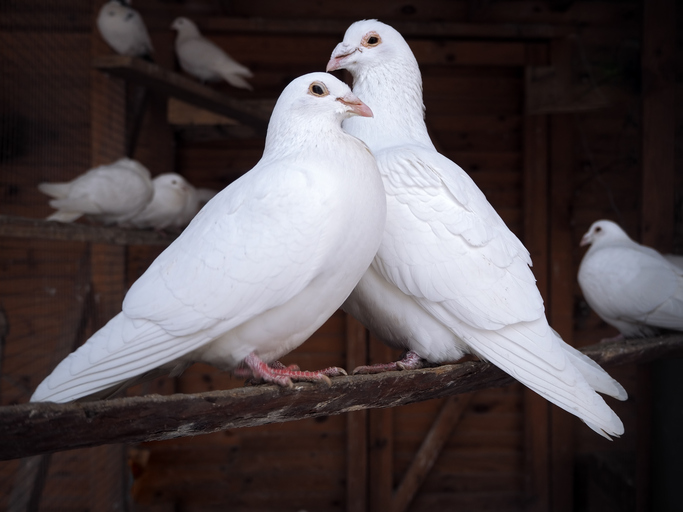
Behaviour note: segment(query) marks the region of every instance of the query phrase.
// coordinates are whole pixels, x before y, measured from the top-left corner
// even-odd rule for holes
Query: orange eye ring
[[[318,97],[322,97],[326,96],[330,93],[324,83],[317,81],[314,82],[309,85],[309,93],[313,95]]]
[[[372,31],[367,34],[363,39],[362,45],[368,48],[378,46],[382,42],[381,38],[378,33]]]

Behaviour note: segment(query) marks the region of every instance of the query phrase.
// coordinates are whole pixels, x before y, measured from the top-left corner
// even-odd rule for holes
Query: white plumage
[[[177,373],[196,360],[227,370],[238,368],[269,381],[291,386],[291,380],[326,380],[322,372],[300,372],[266,366],[302,343],[341,305],[370,264],[381,240],[386,214],[385,194],[374,158],[364,143],[342,131],[341,121],[352,115],[372,116],[370,110],[354,96],[346,85],[327,73],[313,73],[294,80],[283,90],[270,119],[263,157],[253,169],[212,198],[180,236],[152,264],[125,296],[123,311],[90,338],[83,346],[69,356],[39,385],[31,401],[68,401],[120,386],[157,368]]]
[[[188,191],[182,211],[176,221],[175,226],[179,228],[183,228],[189,224],[189,223],[205,204],[216,195],[218,191],[206,188],[196,188],[189,184]]]
[[[130,7],[129,3],[122,0],[115,0],[105,3],[101,8],[97,20],[97,25],[101,35],[111,48],[121,55],[150,58],[154,50],[148,32],[140,14]]]
[[[584,296],[591,308],[607,323],[617,328],[624,337],[633,337],[656,335],[659,329],[683,330],[683,268],[653,249],[639,244],[631,239],[616,223],[608,220],[600,220],[593,223],[582,239],[581,246],[590,245],[579,267],[578,280]]]
[[[180,65],[183,70],[204,82],[210,82],[224,80],[234,87],[252,90],[252,86],[245,79],[254,76],[248,68],[240,64],[214,43],[202,36],[196,25],[186,17],[179,17],[173,23],[171,27],[178,32],[175,42],[175,49]]]
[[[435,363],[455,361],[469,352],[493,363],[547,399],[580,418],[603,437],[623,434],[623,423],[594,390],[625,400],[625,390],[595,363],[565,343],[548,325],[541,296],[535,285],[528,251],[507,227],[468,175],[457,165],[437,152],[430,139],[424,121],[421,77],[418,65],[407,43],[396,30],[373,19],[352,24],[334,51],[326,69],[348,69],[354,78],[353,92],[374,111],[374,118],[364,125],[349,118],[343,127],[366,142],[376,156],[387,194],[387,225],[377,257],[343,307],[391,346],[411,350],[403,361],[361,371],[415,367],[419,357]]]
[[[40,191],[53,198],[49,204],[58,211],[51,215],[46,219],[64,222],[71,222],[84,215],[104,224],[124,223],[143,209],[152,198],[153,186],[149,171],[137,161],[123,158],[111,164],[99,166],[88,171],[69,182],[61,183],[42,183],[38,185]]]
[[[175,173],[165,173],[157,176],[152,180],[154,189],[152,199],[144,209],[123,225],[127,227],[134,227],[142,229],[149,228],[160,230],[170,227],[179,227],[184,219],[183,215],[193,187],[181,176]],[[186,221],[183,226],[187,225]]]

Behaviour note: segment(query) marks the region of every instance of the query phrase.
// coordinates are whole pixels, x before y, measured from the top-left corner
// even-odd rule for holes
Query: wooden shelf
[[[134,57],[115,55],[97,56],[93,61],[93,66],[104,73],[122,78],[129,82],[140,85],[168,96],[176,98],[186,103],[226,116],[254,129],[255,133],[262,136],[265,134],[271,110],[268,102],[235,99],[182,75],[163,68],[157,65]]]
[[[67,223],[4,215],[0,215],[0,236],[8,237],[53,240],[105,243],[116,245],[168,245],[175,239],[177,235],[159,233],[155,231],[148,231],[72,223]]]
[[[42,403],[0,407],[0,461],[63,450],[115,443],[131,443],[205,434],[223,430],[336,414],[365,409],[392,407],[509,384],[513,379],[491,364],[470,361],[463,363],[418,370],[333,378],[331,386],[301,383],[289,388],[267,385],[195,394],[154,395],[89,402],[64,404]],[[598,344],[583,348],[583,352],[604,366],[648,362],[667,355],[683,353],[683,333],[659,337]]]

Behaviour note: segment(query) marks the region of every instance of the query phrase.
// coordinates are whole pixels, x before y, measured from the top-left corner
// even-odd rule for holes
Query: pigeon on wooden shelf
[[[387,221],[382,243],[374,261],[343,307],[390,346],[409,350],[402,361],[355,369],[360,373],[421,367],[424,360],[434,363],[452,362],[470,352],[492,363],[550,401],[582,419],[589,427],[607,438],[623,434],[623,423],[595,391],[626,399],[626,391],[593,361],[564,342],[548,325],[541,296],[536,286],[528,251],[505,224],[469,176],[460,167],[436,151],[425,126],[421,75],[416,59],[403,37],[394,28],[372,19],[353,23],[332,53],[327,70],[347,69],[353,75],[353,92],[373,110],[375,116],[364,125],[349,118],[343,128],[367,143],[376,157],[387,195]]]
[[[607,220],[600,220],[593,223],[582,239],[580,245],[589,247],[580,264],[578,278],[584,297],[592,309],[607,323],[619,330],[620,334],[615,339],[652,336],[658,334],[661,329],[683,331],[683,269],[653,249],[639,244],[630,238],[617,223]]]
[[[188,194],[186,195],[184,207],[181,213],[176,220],[175,227],[182,228],[186,227],[203,206],[218,193],[218,191],[206,188],[196,188],[188,184],[189,186]]]
[[[193,362],[202,362],[289,387],[294,380],[330,382],[328,376],[346,373],[336,368],[311,373],[280,365],[276,360],[301,344],[339,308],[370,264],[379,245],[384,228],[386,212],[385,193],[373,155],[364,143],[343,131],[340,123],[351,115],[369,117],[373,113],[340,81],[327,73],[312,73],[293,80],[284,90],[272,112],[262,157],[255,167],[212,198],[177,239],[156,260],[133,285],[123,301],[123,310],[66,359],[39,385],[31,400],[65,402],[121,388],[159,370],[176,375]]]
[[[130,3],[123,0],[114,0],[106,3],[101,7],[97,20],[97,26],[103,38],[111,48],[121,55],[140,57],[150,61],[154,60],[150,57],[154,51],[147,29],[139,13],[130,7]]]
[[[165,173],[157,176],[152,180],[154,192],[151,200],[144,209],[125,223],[120,223],[124,227],[134,227],[140,229],[152,228],[156,230],[162,230],[169,227],[179,227],[189,197],[193,188],[183,177],[175,173]]]
[[[236,61],[214,43],[202,36],[196,25],[190,19],[183,17],[176,18],[171,27],[178,32],[175,42],[175,49],[181,68],[186,72],[204,82],[214,82],[224,80],[234,87],[243,89],[254,90],[246,79],[254,77],[249,69]]]
[[[61,183],[42,183],[37,186],[40,191],[53,198],[48,204],[59,210],[46,219],[64,222],[71,222],[85,215],[98,222],[108,225],[126,222],[143,209],[151,200],[153,193],[153,185],[149,171],[137,161],[123,158],[111,164],[99,166],[88,171],[69,182]]]

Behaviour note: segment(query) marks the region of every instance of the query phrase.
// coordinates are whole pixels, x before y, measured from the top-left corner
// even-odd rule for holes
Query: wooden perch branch
[[[0,236],[23,238],[104,243],[116,245],[169,245],[176,236],[163,234],[153,231],[146,231],[113,227],[98,226],[74,223],[65,223],[4,215],[0,215]]]
[[[57,451],[113,443],[131,443],[210,433],[215,431],[343,413],[362,409],[391,407],[508,384],[514,380],[490,363],[469,362],[411,371],[334,378],[331,387],[306,383],[296,385],[290,389],[267,385],[186,395],[130,397],[96,402],[64,404],[25,404],[0,408],[0,460],[4,460]],[[649,361],[663,356],[683,352],[683,333],[669,336],[595,345],[583,350],[603,366]]]
[[[201,84],[194,80],[151,63],[133,57],[117,55],[98,56],[93,63],[94,67],[103,72],[126,79],[126,80],[213,112],[227,116],[253,128],[258,135],[264,135],[270,115],[270,109],[264,109],[259,102],[241,101],[231,97]]]

